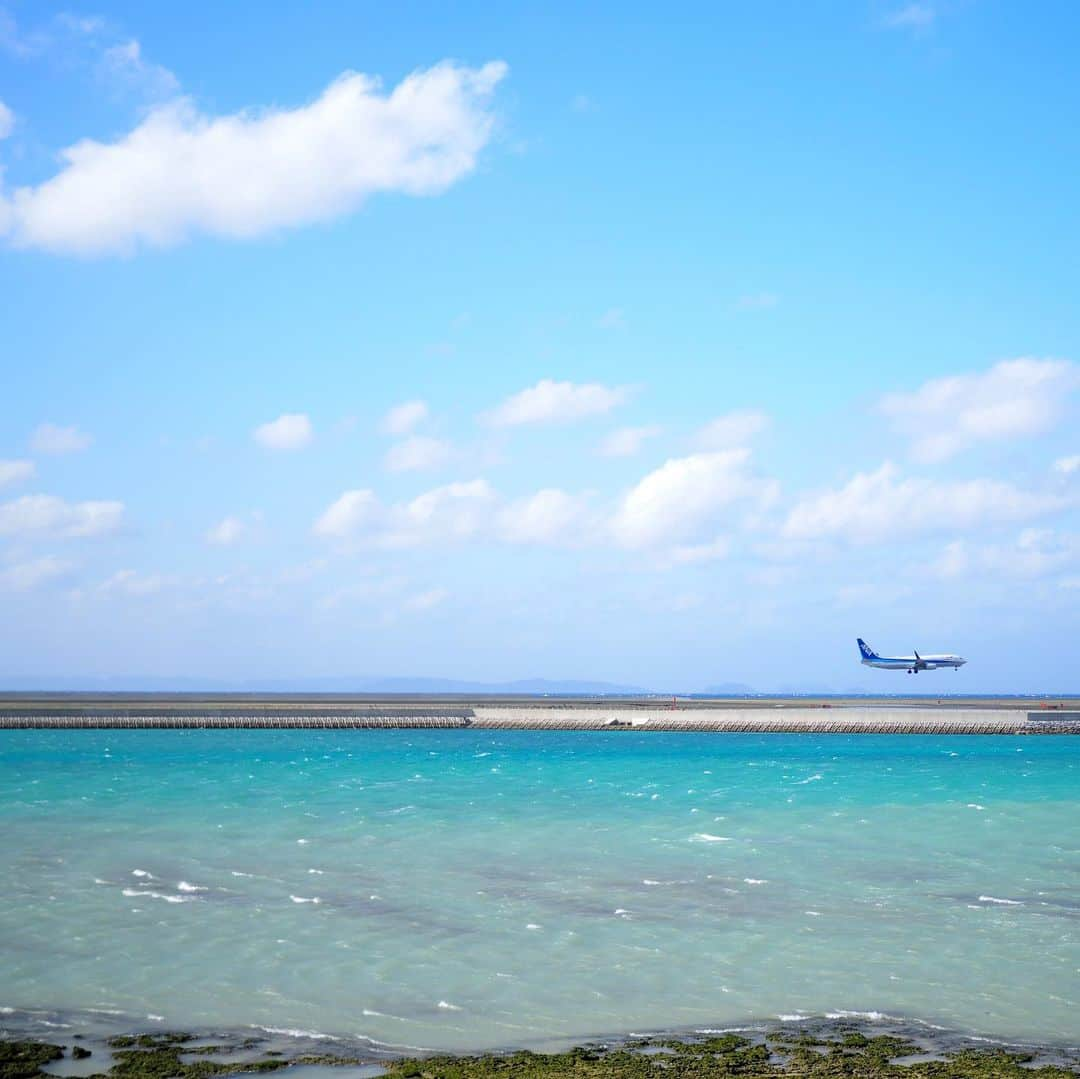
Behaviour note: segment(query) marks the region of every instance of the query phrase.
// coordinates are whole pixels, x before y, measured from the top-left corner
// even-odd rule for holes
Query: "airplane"
[[[858,638],[857,641],[861,655],[862,665],[884,669],[898,670],[903,669],[910,673],[917,673],[921,670],[932,670],[942,668],[958,669],[968,661],[955,654],[938,654],[921,656],[916,650],[913,656],[897,657],[887,657],[879,655],[869,648],[864,639]]]

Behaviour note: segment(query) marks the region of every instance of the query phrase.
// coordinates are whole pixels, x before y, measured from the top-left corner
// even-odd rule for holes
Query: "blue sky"
[[[881,650],[960,651],[970,664],[920,689],[1074,692],[1080,587],[1080,280],[1075,186],[1080,164],[1075,4],[856,0],[849,3],[683,5],[263,5],[10,3],[0,9],[0,601],[0,676],[199,677],[250,680],[341,675],[599,679],[689,692],[715,683],[906,690],[901,677],[857,666],[856,634]]]

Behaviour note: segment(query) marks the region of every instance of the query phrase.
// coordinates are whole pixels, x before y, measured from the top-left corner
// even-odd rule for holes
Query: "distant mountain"
[[[745,696],[754,695],[758,692],[754,688],[743,683],[733,682],[727,682],[718,684],[706,686],[700,695],[714,697]]]

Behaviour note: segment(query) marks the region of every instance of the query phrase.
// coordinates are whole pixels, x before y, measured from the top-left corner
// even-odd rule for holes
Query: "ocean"
[[[383,1047],[457,1050],[557,1044],[629,1032],[730,1027],[804,1016],[878,1013],[1010,1040],[1076,1045],[1080,1028],[1080,740],[1068,737],[764,735],[435,730],[0,731],[0,1006],[8,1015],[76,1030],[102,1016],[119,1029],[261,1029],[310,1038],[328,1034]]]

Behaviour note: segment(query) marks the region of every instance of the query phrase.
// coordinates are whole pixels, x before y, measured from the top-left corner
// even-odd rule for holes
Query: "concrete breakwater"
[[[1002,734],[1080,734],[1080,711],[1029,710],[1025,707],[876,706],[812,707],[757,705],[679,708],[593,702],[576,706],[536,703],[518,705],[397,706],[366,701],[363,705],[295,708],[260,707],[254,701],[235,706],[136,707],[68,704],[20,708],[14,701],[0,708],[0,729],[144,729],[199,728],[310,729],[419,728],[642,731],[759,733]]]

